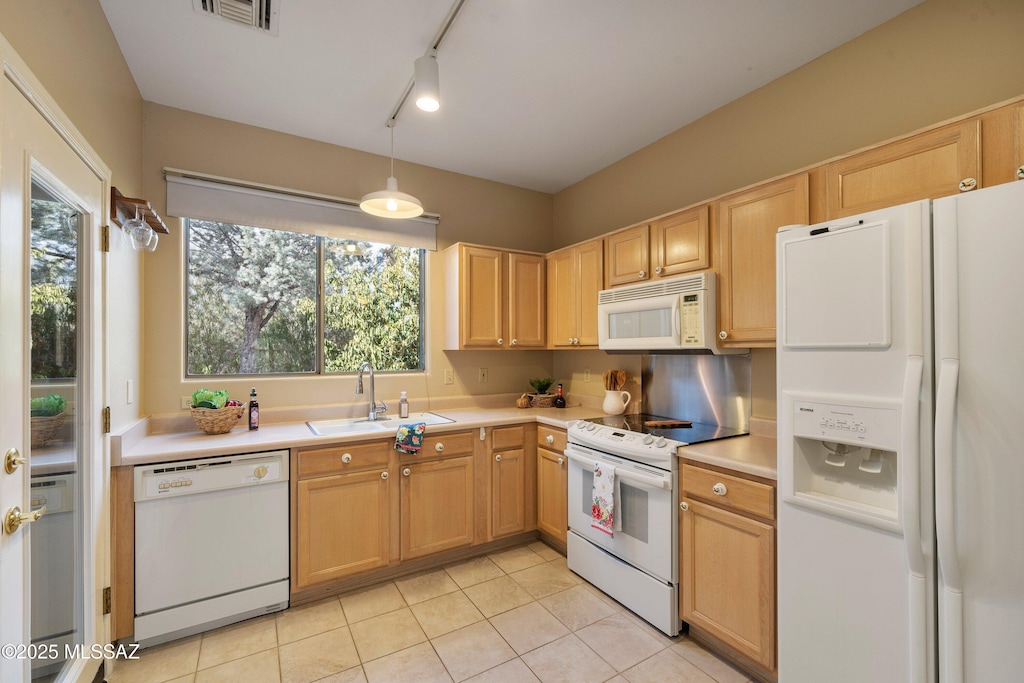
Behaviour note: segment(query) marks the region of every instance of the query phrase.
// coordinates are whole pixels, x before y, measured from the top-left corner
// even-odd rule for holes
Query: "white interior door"
[[[102,275],[98,241],[109,171],[87,161],[75,132],[0,36],[0,56],[4,66],[0,92],[0,395],[0,453],[24,458],[10,472],[0,463],[0,517],[21,520],[20,525],[5,524],[0,541],[0,655],[0,681],[91,679],[100,661],[75,655],[67,649],[105,641],[99,598],[106,564],[103,506],[106,462],[99,418],[103,395],[101,349],[95,333],[102,329]],[[33,398],[43,398],[47,406],[59,406],[59,420],[32,418]]]

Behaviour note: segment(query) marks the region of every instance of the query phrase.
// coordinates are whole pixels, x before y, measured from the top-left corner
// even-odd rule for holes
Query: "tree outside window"
[[[353,372],[367,359],[380,371],[422,370],[422,250],[192,219],[188,222],[187,313],[187,374],[210,375],[335,372]],[[322,271],[324,283],[322,300],[318,295],[317,280]],[[318,324],[319,310],[323,309],[323,328]]]

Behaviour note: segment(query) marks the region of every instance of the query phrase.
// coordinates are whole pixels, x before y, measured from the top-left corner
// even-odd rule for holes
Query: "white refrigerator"
[[[778,348],[778,654],[780,683],[891,681],[992,683],[1021,680],[1024,670],[1024,452],[1015,435],[1024,425],[1024,365],[1011,348],[1024,337],[1024,181],[938,200],[917,202],[816,225],[781,228],[777,238]]]

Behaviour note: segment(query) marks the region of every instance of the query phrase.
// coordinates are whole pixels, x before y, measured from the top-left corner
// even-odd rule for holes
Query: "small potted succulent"
[[[530,385],[534,389],[536,393],[530,395],[531,405],[534,407],[552,407],[554,404],[555,395],[547,393],[549,389],[555,382],[554,378],[549,377],[547,378],[534,378],[529,380]]]

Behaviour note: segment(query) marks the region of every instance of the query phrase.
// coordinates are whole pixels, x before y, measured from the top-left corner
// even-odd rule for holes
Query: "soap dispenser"
[[[400,394],[399,407],[399,418],[409,418],[409,404],[406,391],[402,391]]]

